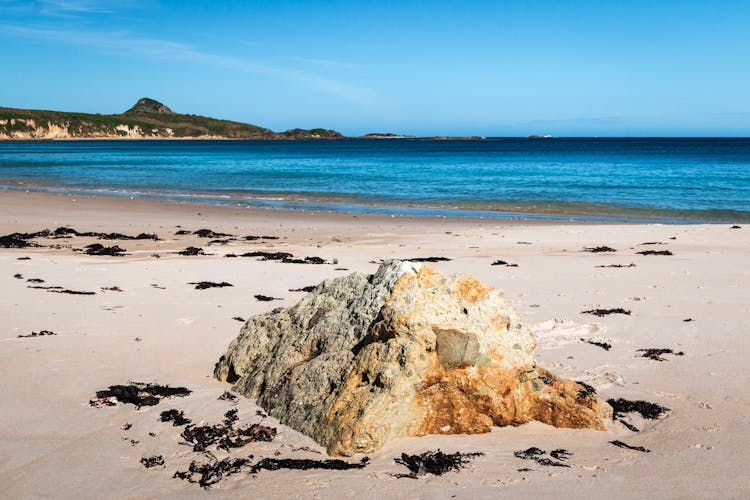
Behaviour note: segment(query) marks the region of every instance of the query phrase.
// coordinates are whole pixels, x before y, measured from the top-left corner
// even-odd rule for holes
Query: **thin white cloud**
[[[0,32],[7,36],[81,46],[91,50],[128,57],[138,56],[158,60],[177,61],[212,66],[228,70],[263,75],[297,83],[352,101],[368,104],[375,104],[381,101],[380,97],[370,89],[342,82],[307,71],[280,67],[250,60],[206,52],[184,43],[140,36],[128,31],[112,31],[106,32],[82,30],[73,31],[10,25],[0,25]]]
[[[338,61],[326,59],[312,58],[295,58],[295,60],[309,64],[328,68],[341,69],[353,70],[360,69],[364,68],[364,66]]]

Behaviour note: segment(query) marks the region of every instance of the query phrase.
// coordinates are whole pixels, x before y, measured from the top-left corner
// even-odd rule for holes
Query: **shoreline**
[[[696,216],[680,218],[676,216],[615,213],[603,213],[580,211],[565,211],[562,207],[554,210],[523,211],[527,207],[488,208],[446,207],[425,205],[381,204],[342,200],[337,198],[319,198],[279,193],[268,193],[265,197],[256,193],[240,196],[236,193],[197,192],[193,193],[122,191],[102,189],[31,185],[25,181],[17,180],[15,185],[6,183],[14,181],[7,178],[0,187],[0,193],[35,193],[39,194],[114,199],[137,199],[195,205],[199,207],[220,207],[250,210],[267,210],[285,212],[334,213],[362,216],[433,219],[482,220],[512,221],[519,222],[544,221],[555,224],[576,223],[611,224],[664,224],[668,225],[721,224],[746,223],[739,214],[733,219],[729,217],[715,220],[705,220]]]

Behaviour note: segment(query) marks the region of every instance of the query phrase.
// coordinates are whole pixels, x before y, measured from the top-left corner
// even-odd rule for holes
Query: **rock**
[[[575,381],[562,380],[536,365],[533,355],[535,339],[501,291],[486,286],[470,275],[443,275],[429,267],[398,261],[385,261],[371,277],[358,273],[325,281],[295,305],[250,318],[215,367],[215,377],[233,384],[233,390],[257,401],[273,417],[314,439],[334,455],[349,455],[373,451],[394,438],[431,434],[476,433],[489,432],[493,426],[517,425],[536,420],[560,427],[604,429],[612,414],[611,407]]]

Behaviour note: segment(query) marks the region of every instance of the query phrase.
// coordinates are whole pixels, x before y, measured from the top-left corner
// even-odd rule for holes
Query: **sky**
[[[349,135],[380,132],[426,135],[523,136],[533,134],[569,136],[750,136],[750,3],[746,1],[639,0],[429,1],[332,1],[0,0],[0,106],[98,113],[121,113],[142,97],[156,98],[176,111],[252,123],[276,130],[319,127],[335,129]]]

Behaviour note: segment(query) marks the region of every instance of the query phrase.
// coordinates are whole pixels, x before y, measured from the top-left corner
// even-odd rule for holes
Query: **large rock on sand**
[[[296,305],[250,318],[215,368],[215,377],[234,384],[234,390],[257,401],[262,408],[285,424],[315,439],[335,456],[373,451],[394,438],[429,434],[486,433],[494,426],[517,425],[536,420],[560,427],[604,429],[604,421],[611,416],[611,407],[594,396],[591,388],[569,380],[562,380],[536,365],[533,355],[535,339],[500,291],[486,286],[470,275],[444,276],[430,267],[389,260],[371,277],[357,273],[324,281]]]

